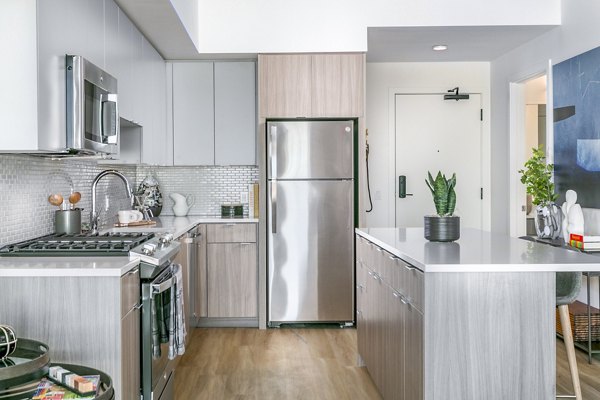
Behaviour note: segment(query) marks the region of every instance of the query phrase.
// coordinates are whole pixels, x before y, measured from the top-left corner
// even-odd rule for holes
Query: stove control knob
[[[155,244],[151,243],[147,243],[145,244],[144,244],[141,250],[143,254],[150,256],[154,254],[157,246]]]
[[[170,234],[165,234],[159,237],[159,243],[164,246],[169,245],[173,239],[173,235],[169,233]]]

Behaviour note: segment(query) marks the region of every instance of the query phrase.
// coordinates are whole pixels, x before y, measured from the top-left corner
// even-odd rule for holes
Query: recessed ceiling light
[[[437,51],[442,51],[447,50],[448,46],[446,45],[438,44],[440,45],[434,45],[432,48],[432,50]]]

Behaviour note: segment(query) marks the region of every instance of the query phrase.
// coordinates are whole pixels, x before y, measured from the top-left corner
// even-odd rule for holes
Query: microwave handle
[[[116,95],[109,95],[107,100],[103,100],[101,103],[101,127],[102,137],[107,138],[108,143],[115,144],[117,143],[117,106]]]

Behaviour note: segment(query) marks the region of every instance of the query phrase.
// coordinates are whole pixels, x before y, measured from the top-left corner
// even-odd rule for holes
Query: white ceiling
[[[491,26],[437,27],[386,27],[368,28],[368,43],[367,62],[424,62],[447,61],[490,61],[518,46],[525,43],[556,26],[538,25],[536,26]],[[124,11],[166,60],[252,58],[257,54],[199,54],[170,0],[115,0]],[[446,44],[450,48],[446,51],[436,53],[430,49],[435,44]]]
[[[368,45],[367,62],[439,62],[462,61],[491,61],[513,49],[556,27],[557,26],[479,26],[457,27],[390,27],[368,28]],[[444,44],[448,46],[448,51],[433,51],[432,46],[438,44]]]

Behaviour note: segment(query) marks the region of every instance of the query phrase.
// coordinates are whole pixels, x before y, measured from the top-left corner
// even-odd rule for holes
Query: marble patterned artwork
[[[573,189],[578,193],[578,201],[582,207],[595,208],[600,208],[600,47],[599,47],[559,63],[553,67],[554,136],[555,191],[561,196],[556,201],[560,204],[564,199],[566,190]]]

